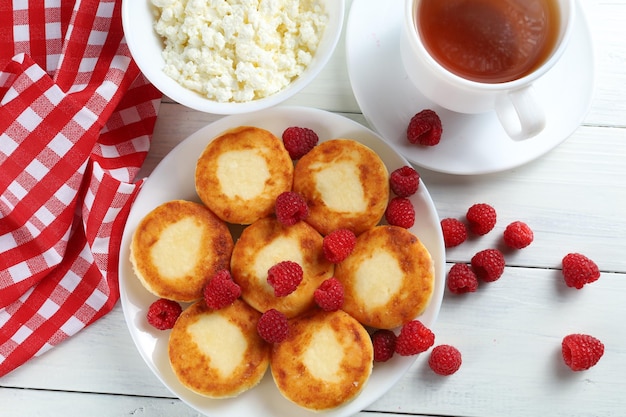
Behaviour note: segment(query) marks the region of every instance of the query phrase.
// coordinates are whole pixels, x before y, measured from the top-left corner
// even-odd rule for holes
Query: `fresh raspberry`
[[[146,317],[149,324],[160,330],[164,330],[171,329],[182,312],[182,308],[176,301],[160,298],[152,303],[149,307]]]
[[[457,263],[452,266],[447,275],[447,286],[450,292],[456,294],[460,294],[477,291],[478,286],[478,279],[476,275],[469,265],[460,263]]]
[[[527,224],[520,221],[515,221],[507,226],[504,232],[503,236],[505,244],[510,247],[514,249],[521,249],[526,247],[532,243],[534,237],[533,232]]]
[[[268,271],[267,282],[273,287],[275,296],[279,297],[283,297],[288,295],[295,291],[303,278],[303,269],[298,263],[291,261],[282,261],[272,266]]]
[[[339,229],[330,233],[324,237],[322,247],[325,258],[332,263],[339,263],[346,259],[354,249],[356,242],[356,236],[350,229]]]
[[[562,341],[562,355],[566,365],[574,371],[580,371],[589,369],[597,363],[603,355],[604,351],[604,346],[601,341],[592,336],[583,334],[571,334],[564,337]]]
[[[479,203],[471,206],[466,213],[466,218],[471,232],[478,235],[484,235],[491,231],[495,227],[496,221],[496,210],[491,206],[484,203]]]
[[[344,289],[342,283],[337,278],[333,277],[324,281],[314,292],[314,300],[321,309],[325,311],[334,311],[338,310],[343,306],[344,298]]]
[[[392,358],[395,350],[396,340],[396,336],[394,332],[390,330],[384,329],[380,329],[372,333],[371,337],[373,346],[374,358],[374,362],[385,362]]]
[[[445,218],[440,221],[444,240],[445,248],[453,247],[457,246],[464,242],[468,238],[467,228],[465,224],[459,220],[454,218]]]
[[[408,356],[417,354],[426,351],[434,344],[435,336],[433,332],[425,326],[418,320],[413,320],[404,325],[396,339],[395,352],[403,356]]]
[[[425,109],[414,115],[411,119],[407,129],[407,138],[410,143],[428,146],[432,146],[437,145],[440,141],[443,129],[441,121],[437,113],[429,109]]]
[[[403,166],[393,171],[390,176],[390,190],[399,197],[409,197],[417,192],[419,185],[420,177],[418,172],[413,168],[409,166]]]
[[[290,156],[294,161],[299,159],[311,150],[317,145],[319,139],[317,134],[312,130],[308,128],[298,127],[289,127],[283,132],[282,137],[284,145]]]
[[[478,278],[486,282],[492,282],[498,280],[504,272],[505,262],[504,254],[497,249],[485,249],[475,254],[471,260],[471,265],[474,272]]]
[[[413,204],[409,199],[401,197],[393,197],[390,201],[385,212],[385,217],[388,224],[405,228],[407,229],[413,227],[415,220],[415,210]]]
[[[435,347],[431,352],[428,362],[429,366],[435,373],[443,376],[447,376],[455,373],[460,367],[462,363],[462,356],[459,350],[453,346],[444,344]]]
[[[594,282],[600,278],[600,272],[598,267],[594,261],[583,255],[578,253],[569,253],[562,259],[562,272],[566,285],[577,289],[581,289],[586,284]]]
[[[275,309],[270,309],[261,315],[257,323],[257,331],[261,338],[270,343],[279,343],[283,341],[288,337],[289,331],[288,319],[283,313]]]
[[[205,286],[203,292],[204,299],[207,306],[215,310],[218,310],[232,304],[241,294],[241,289],[239,285],[232,280],[232,276],[228,270],[220,270],[211,278]]]
[[[298,221],[303,220],[308,216],[309,212],[307,204],[304,198],[298,193],[289,191],[285,191],[278,196],[275,203],[275,211],[277,219],[280,223],[286,226],[290,226],[296,224]]]

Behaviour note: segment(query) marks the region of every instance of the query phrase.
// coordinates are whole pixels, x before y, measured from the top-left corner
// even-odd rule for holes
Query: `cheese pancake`
[[[347,139],[333,139],[319,144],[299,160],[295,166],[293,190],[303,195],[309,208],[309,215],[306,220],[316,228],[321,234],[326,235],[335,230],[342,228],[350,229],[357,235],[378,224],[384,214],[389,198],[389,175],[384,163],[376,153],[369,148],[353,140]]]
[[[348,258],[335,267],[335,277],[341,281],[344,286],[344,302],[343,309],[365,325],[377,328],[390,329],[400,326],[413,319],[423,312],[430,301],[434,288],[434,263],[427,249],[416,236],[404,228],[384,225],[373,228],[358,237],[355,248]]]
[[[243,299],[262,313],[273,308],[282,312],[288,317],[293,317],[314,306],[313,294],[322,282],[333,275],[334,265],[325,259],[322,248],[323,237],[306,222],[301,221],[291,226],[284,226],[273,217],[268,217],[259,220],[245,228],[235,245],[231,260],[231,271],[234,281],[241,286]],[[267,281],[268,269],[282,261],[294,261],[303,268],[303,279],[295,291],[285,297],[276,297],[272,286]]]
[[[195,175],[196,190],[201,200],[219,217],[226,222],[236,224],[250,224],[273,213],[276,199],[282,192],[291,190],[293,178],[293,163],[281,140],[270,132],[260,128],[248,126],[241,126],[225,132],[208,144],[197,161]]]
[[[333,409],[350,401],[360,393],[371,375],[373,363],[373,349],[371,339],[364,327],[352,317],[343,311],[327,312],[316,310],[289,321],[289,335],[287,340],[273,346],[270,363],[271,372],[276,385],[283,396],[296,404],[309,410],[320,411]]]
[[[236,396],[255,386],[260,382],[268,367],[271,346],[259,337],[256,327],[260,314],[238,298],[232,305],[219,310],[213,310],[207,307],[203,300],[196,302],[182,312],[171,331],[168,346],[168,352],[170,363],[175,374],[182,384],[198,394],[212,398],[227,398]]]
[[[232,236],[226,224],[202,204],[181,200],[173,200],[160,205],[147,214],[140,222],[133,234],[130,247],[130,260],[136,275],[146,289],[157,296],[181,302],[190,302],[202,298],[202,289],[206,282],[215,272],[228,267],[234,243]]]

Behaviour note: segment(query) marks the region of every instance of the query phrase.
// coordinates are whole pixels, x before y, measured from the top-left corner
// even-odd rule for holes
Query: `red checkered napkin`
[[[143,77],[131,58],[123,37],[120,10],[121,0],[0,1],[0,101],[0,376],[11,371],[32,357],[41,354],[109,312],[119,298],[117,265],[122,231],[132,202],[141,184],[133,181],[148,151],[161,96]]]

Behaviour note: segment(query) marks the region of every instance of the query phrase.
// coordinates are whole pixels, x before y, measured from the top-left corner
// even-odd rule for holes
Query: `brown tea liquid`
[[[491,83],[499,83],[518,79],[530,73],[547,60],[555,46],[559,30],[559,7],[555,0],[422,0],[417,13],[417,23],[420,35],[426,48],[434,59],[451,72],[470,80]]]

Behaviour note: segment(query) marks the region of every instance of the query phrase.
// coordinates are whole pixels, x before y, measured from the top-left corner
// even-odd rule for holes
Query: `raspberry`
[[[500,278],[504,271],[505,263],[504,255],[498,249],[485,249],[475,254],[471,260],[471,265],[476,276],[486,282],[493,282]]]
[[[436,373],[443,376],[447,376],[455,373],[460,367],[462,363],[462,357],[460,351],[456,348],[450,345],[439,345],[432,349],[428,362],[430,368]]]
[[[600,272],[597,265],[590,258],[578,253],[569,253],[562,259],[562,272],[566,285],[580,290],[584,285],[598,280],[600,276]]]
[[[477,291],[478,286],[478,278],[471,268],[466,264],[457,263],[452,266],[447,275],[447,286],[450,292],[456,294],[460,294]]]
[[[182,312],[182,308],[176,301],[160,298],[152,303],[149,307],[146,317],[149,324],[160,330],[164,330],[171,329]]]
[[[396,340],[396,335],[390,330],[384,329],[380,329],[372,333],[371,337],[373,346],[374,356],[374,362],[385,362],[392,358],[395,350]]]
[[[239,285],[233,281],[230,272],[227,270],[219,270],[204,287],[203,294],[204,299],[207,306],[215,310],[218,310],[232,304],[241,294],[241,289]]]
[[[316,146],[319,139],[317,134],[312,130],[308,128],[298,127],[289,127],[283,132],[282,137],[284,145],[290,156],[294,160],[298,160]]]
[[[408,356],[417,354],[428,350],[434,343],[435,337],[433,332],[425,326],[418,320],[414,320],[405,324],[402,328],[396,340],[395,352],[403,356]]]
[[[571,334],[564,337],[562,341],[562,356],[567,366],[574,371],[580,371],[589,369],[597,363],[603,355],[604,351],[604,346],[601,341],[592,336],[583,334]]]
[[[464,223],[457,219],[453,218],[445,218],[440,221],[444,240],[444,243],[446,248],[458,246],[466,240],[468,236],[467,233],[467,229]]]
[[[390,176],[390,187],[393,193],[394,193],[399,197],[409,197],[417,192],[419,185],[420,177],[418,172],[410,166],[404,166],[393,171]]]
[[[495,227],[496,221],[496,211],[492,206],[482,203],[471,205],[466,214],[466,218],[471,232],[478,235],[484,235],[491,231]]]
[[[279,343],[285,340],[288,336],[289,332],[288,319],[283,313],[275,309],[270,309],[261,315],[257,323],[257,331],[261,338],[270,343]]]
[[[521,249],[526,247],[532,243],[533,239],[533,233],[528,225],[520,221],[515,221],[507,226],[504,232],[503,236],[505,244],[510,247],[514,249]]]
[[[407,229],[413,226],[415,221],[415,212],[413,204],[409,199],[401,197],[393,197],[390,201],[385,212],[385,217],[388,224],[405,228]]]
[[[307,203],[301,195],[295,192],[285,191],[278,196],[275,203],[275,211],[277,219],[280,223],[286,226],[290,226],[296,224],[298,221],[303,220],[307,217],[309,213]]]
[[[324,237],[322,247],[325,258],[332,263],[340,263],[348,257],[354,248],[356,243],[356,236],[350,229],[339,229],[330,233]]]
[[[314,292],[314,300],[321,309],[325,311],[334,311],[338,310],[342,307],[344,300],[344,289],[342,283],[337,278],[333,277],[324,281]]]
[[[425,109],[414,115],[410,121],[407,130],[407,138],[410,143],[428,146],[432,146],[437,145],[440,141],[443,129],[441,121],[438,115],[433,110]]]
[[[303,278],[303,269],[298,263],[291,261],[282,261],[271,267],[268,271],[267,281],[274,289],[274,295],[278,297],[283,297],[288,295],[295,291]]]

